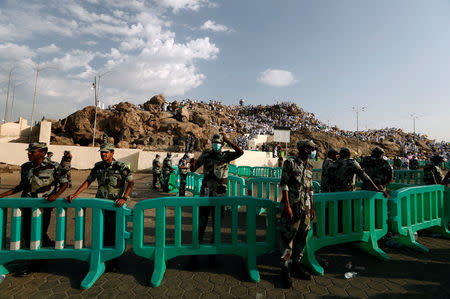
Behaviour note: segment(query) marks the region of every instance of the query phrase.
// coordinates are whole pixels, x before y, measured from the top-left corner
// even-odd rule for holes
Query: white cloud
[[[34,51],[27,46],[25,45],[20,45],[12,43],[7,43],[3,44],[0,44],[0,59],[9,60],[21,60],[33,57],[35,55]]]
[[[209,30],[217,32],[224,32],[229,31],[228,27],[227,26],[215,23],[214,21],[208,20],[200,27],[200,29],[205,30]]]
[[[262,72],[261,72],[258,78],[258,81],[269,86],[282,87],[291,85],[297,82],[294,77],[292,73],[288,71],[275,69],[268,69]]]
[[[37,52],[47,54],[60,52],[60,48],[56,46],[56,45],[52,43],[53,44],[43,47],[37,49]]]
[[[202,7],[208,6],[209,7],[214,7],[217,5],[216,4],[208,0],[161,0],[161,2],[160,3],[164,6],[172,8],[175,13],[183,9],[188,10],[192,10],[196,11],[200,9]]]

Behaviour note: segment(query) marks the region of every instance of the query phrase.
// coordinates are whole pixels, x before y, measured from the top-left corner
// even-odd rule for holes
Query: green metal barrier
[[[229,174],[233,175],[237,175],[238,171],[237,170],[237,166],[233,164],[229,164]]]
[[[238,166],[237,168],[237,172],[238,176],[243,177],[251,177],[251,167],[249,166]]]
[[[424,184],[423,179],[424,175],[424,171],[422,170],[394,170],[394,182],[397,183],[409,184],[418,185],[422,185]]]
[[[272,177],[273,173],[273,168],[271,167],[251,167],[251,177]]]
[[[277,178],[281,178],[282,171],[282,167],[276,167],[272,168],[272,173],[271,177]]]
[[[389,260],[389,256],[378,247],[377,241],[386,234],[388,229],[387,217],[387,199],[380,193],[368,191],[357,191],[353,192],[342,192],[314,194],[314,205],[316,213],[316,223],[312,223],[312,230],[310,230],[302,261],[314,274],[324,275],[324,270],[317,261],[315,257],[315,252],[321,248],[333,245],[352,242],[360,242],[356,245],[361,249],[378,258],[384,260]],[[338,222],[343,222],[343,232],[338,231]],[[328,231],[326,228],[326,215],[328,215]],[[340,201],[343,207],[340,212],[338,206]]]
[[[186,191],[192,192],[193,196],[198,196],[200,195],[200,191],[203,178],[203,176],[202,174],[198,174],[194,172],[189,172],[187,176],[186,183]]]
[[[185,197],[181,198],[167,197],[141,201],[135,205],[133,213],[133,249],[136,254],[154,261],[154,269],[150,284],[155,287],[160,286],[166,267],[166,261],[178,256],[196,255],[234,254],[244,258],[250,277],[252,281],[259,282],[260,278],[256,263],[256,257],[273,250],[276,244],[276,215],[277,211],[276,204],[272,201],[247,197]],[[215,206],[214,243],[208,244],[200,244],[198,235],[199,223],[199,206]],[[144,210],[155,209],[155,244],[144,244]],[[192,207],[192,243],[182,243],[181,237],[182,233],[181,207]],[[267,219],[266,238],[264,242],[256,242],[256,210],[258,206],[267,209]],[[226,243],[222,242],[221,233],[221,210],[223,206],[231,206],[231,242]],[[238,241],[238,204],[246,207],[246,242]],[[174,242],[168,243],[166,239],[166,222],[168,218],[165,213],[169,207],[174,207]]]
[[[81,288],[85,289],[90,288],[105,270],[105,262],[120,256],[125,251],[125,240],[130,238],[130,233],[126,231],[126,216],[131,215],[131,210],[125,206],[120,208],[115,207],[113,201],[101,199],[75,199],[71,204],[62,199],[51,202],[43,199],[27,198],[5,198],[0,200],[0,274],[7,274],[8,270],[3,266],[11,261],[43,259],[76,259],[89,263],[89,271],[81,284]],[[41,249],[42,208],[56,208],[56,235],[54,248],[46,247]],[[116,211],[115,247],[103,247],[103,210]],[[30,249],[20,247],[22,219],[22,208],[32,208],[31,231]],[[75,208],[74,246],[65,246],[67,226],[66,221],[67,209]],[[92,209],[92,247],[84,247],[85,221],[85,209]],[[7,209],[11,209],[11,222],[10,249],[5,248],[6,230],[6,221]]]
[[[450,233],[448,227],[448,223],[450,220],[450,201],[449,190],[441,185],[430,185],[428,186],[422,186],[400,189],[392,193],[391,197],[389,201],[390,207],[390,222],[392,231],[398,234],[397,241],[407,246],[423,252],[429,252],[427,248],[416,241],[414,237],[414,233],[421,230],[433,227],[445,237],[450,238]]]
[[[235,196],[233,197],[240,196],[245,196],[246,183],[244,179],[240,177],[236,176],[229,175],[228,177],[227,188],[228,196]]]
[[[247,195],[254,196],[258,198],[262,198],[270,200],[278,203],[281,199],[281,189],[279,188],[280,178],[257,177],[258,178],[249,178],[246,185],[247,187]],[[256,183],[256,195],[254,186]]]

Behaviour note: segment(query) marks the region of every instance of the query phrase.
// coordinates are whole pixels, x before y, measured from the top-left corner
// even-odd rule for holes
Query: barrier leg
[[[155,252],[154,261],[154,270],[151,279],[151,286],[153,287],[157,287],[160,285],[164,275],[166,268],[165,257],[164,248],[156,248]]]
[[[386,261],[390,260],[390,257],[383,251],[378,247],[378,243],[376,239],[372,236],[370,236],[368,241],[366,242],[359,242],[354,245],[363,251],[381,260],[385,260]]]
[[[411,248],[421,252],[428,253],[429,251],[429,249],[424,246],[416,241],[414,237],[414,234],[411,229],[408,229],[407,234],[406,236],[400,235],[396,236],[395,240],[399,243],[403,245]]]
[[[84,279],[81,284],[81,288],[83,289],[87,289],[91,287],[102,274],[104,273],[105,269],[105,263],[101,262],[100,255],[100,251],[91,254],[90,261],[89,271],[85,278]]]
[[[5,274],[3,275],[9,274],[9,271],[2,265],[0,265],[0,274]]]
[[[253,254],[250,255],[245,258],[245,260],[247,268],[250,278],[253,282],[260,282],[260,277],[259,272],[257,268],[256,261],[256,256],[254,251]]]
[[[313,237],[313,231],[312,228],[308,234],[306,245],[303,251],[303,256],[301,260],[302,264],[308,268],[312,274],[316,275],[320,275],[322,276],[324,275],[324,271],[323,267],[319,264],[315,256],[315,249],[313,245],[314,240]]]

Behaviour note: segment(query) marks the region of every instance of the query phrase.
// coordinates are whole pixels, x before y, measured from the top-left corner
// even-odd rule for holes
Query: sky
[[[450,2],[446,0],[423,1],[415,0],[278,0],[128,0],[0,0],[0,120],[5,119],[5,108],[8,97],[7,120],[16,120],[20,116],[31,120],[35,85],[36,91],[34,119],[47,118],[60,119],[86,106],[94,104],[94,91],[91,87],[95,77],[100,78],[98,99],[106,105],[127,101],[137,104],[143,103],[154,95],[162,93],[170,101],[189,98],[199,100],[219,100],[226,104],[237,104],[241,98],[249,105],[267,105],[285,101],[294,102],[323,122],[347,130],[359,130],[393,127],[428,135],[432,139],[450,141]],[[6,94],[11,81],[9,98]]]

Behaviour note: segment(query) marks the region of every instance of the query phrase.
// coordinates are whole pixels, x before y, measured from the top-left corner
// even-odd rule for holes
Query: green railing
[[[428,186],[422,186],[399,189],[392,194],[389,201],[390,207],[390,222],[392,231],[398,234],[397,240],[401,243],[407,246],[424,252],[428,252],[427,248],[416,241],[414,237],[414,233],[420,230],[434,227],[445,237],[450,238],[450,233],[448,229],[448,223],[450,220],[450,197],[449,190],[443,186],[439,185],[432,185]]]
[[[189,172],[187,176],[186,183],[186,191],[192,192],[193,196],[198,196],[200,195],[200,191],[203,178],[203,175],[195,173],[196,172]],[[179,187],[179,182],[178,184],[178,189]]]
[[[357,242],[358,247],[372,255],[383,260],[388,260],[389,256],[378,247],[377,241],[386,234],[388,229],[387,216],[387,199],[380,193],[365,191],[356,191],[354,192],[341,192],[316,194],[314,197],[314,205],[316,213],[316,223],[312,223],[312,230],[310,230],[302,261],[314,274],[324,275],[324,270],[317,261],[315,257],[315,252],[321,248],[328,246],[345,243]],[[338,231],[339,226],[338,223],[342,223],[342,231]],[[342,209],[338,208],[341,204]]]
[[[276,244],[276,215],[277,211],[276,204],[272,201],[247,197],[188,197],[182,198],[169,197],[141,201],[135,205],[133,215],[133,249],[136,254],[154,261],[154,267],[150,285],[155,287],[160,285],[166,268],[166,261],[178,256],[193,255],[235,254],[244,258],[250,277],[252,281],[259,282],[260,278],[256,263],[256,257],[273,250]],[[215,206],[214,243],[208,244],[200,244],[198,235],[199,225],[199,206]],[[148,210],[154,210],[155,218],[155,244],[144,244],[144,213]],[[259,206],[267,210],[267,222],[265,241],[261,242],[256,242],[256,210]],[[192,207],[192,241],[182,242],[182,207]],[[231,241],[227,242],[222,241],[221,223],[221,207],[231,206]],[[238,240],[238,205],[246,207],[246,242]],[[166,240],[166,221],[168,220],[167,211],[170,207],[174,209],[173,221],[174,225],[174,239],[171,243]]]
[[[237,166],[233,164],[229,164],[229,174],[233,175],[237,175]]]
[[[272,177],[273,175],[273,168],[271,167],[251,167],[251,177]]]
[[[246,187],[246,183],[244,179],[240,177],[236,176],[229,175],[228,178],[227,186],[227,190],[228,196],[244,196],[246,195],[245,191]]]
[[[317,168],[313,169],[313,180],[320,181],[321,179],[321,175],[322,169],[320,168]]]
[[[126,207],[116,208],[113,201],[101,199],[77,199],[70,203],[61,198],[51,203],[43,199],[27,198],[5,198],[0,200],[0,274],[7,274],[8,270],[3,266],[11,261],[42,259],[76,259],[89,263],[89,271],[81,284],[81,288],[86,289],[92,286],[105,270],[105,262],[121,255],[125,249],[125,240],[130,238],[130,233],[126,231],[126,217],[131,215],[131,210]],[[42,208],[56,208],[56,221],[55,248],[41,248]],[[104,229],[103,216],[103,210],[115,211],[116,215],[115,243],[114,247],[103,247],[103,233]],[[21,248],[22,209],[31,208],[31,233],[30,248]],[[67,209],[75,209],[74,246],[66,246],[67,222]],[[85,209],[92,209],[92,247],[84,247],[85,223]],[[11,209],[10,249],[5,247],[7,234],[6,229],[6,221],[7,209]]]
[[[251,172],[252,174],[251,168],[253,167],[247,166],[238,166],[237,169],[237,175],[243,177],[251,177]]]
[[[424,171],[422,170],[394,170],[394,182],[397,183],[409,184],[418,185],[422,185],[424,184],[423,179],[424,175]]]

